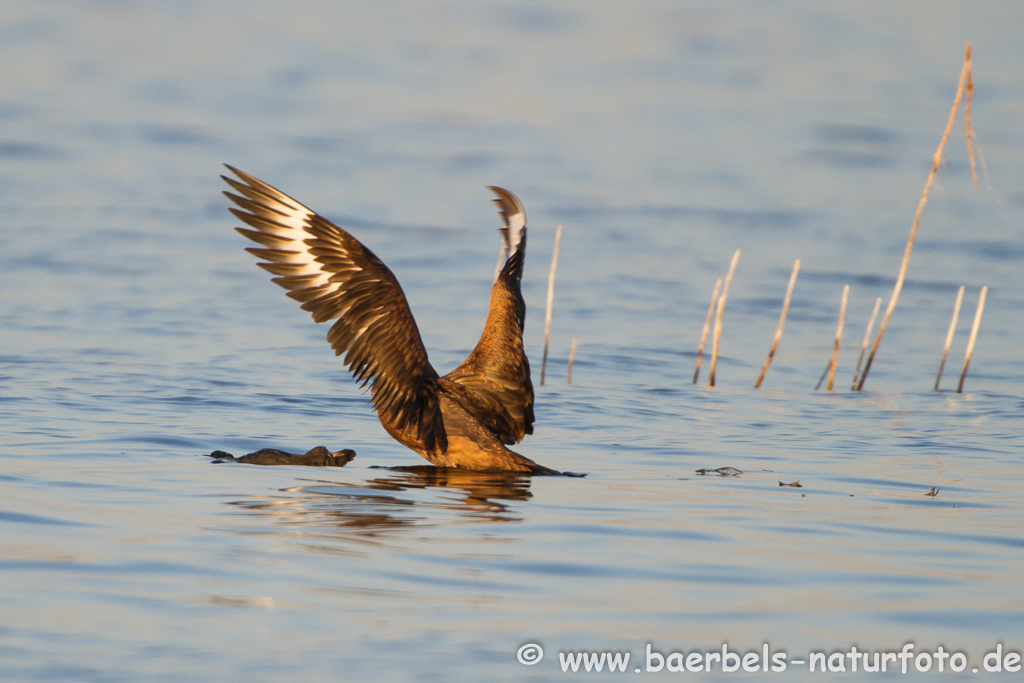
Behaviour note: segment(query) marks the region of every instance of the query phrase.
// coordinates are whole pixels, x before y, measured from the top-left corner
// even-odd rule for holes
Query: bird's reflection
[[[281,490],[281,495],[231,502],[246,510],[275,516],[275,522],[289,525],[322,528],[325,524],[372,536],[384,531],[437,522],[436,516],[453,513],[465,521],[514,522],[522,520],[510,503],[527,500],[533,496],[530,491],[531,477],[520,473],[500,472],[482,472],[426,466],[380,468],[381,475],[359,483],[319,480]]]

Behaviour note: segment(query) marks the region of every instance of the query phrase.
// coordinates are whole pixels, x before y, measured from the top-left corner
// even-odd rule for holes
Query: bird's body
[[[521,337],[526,307],[519,289],[526,243],[525,213],[515,195],[492,186],[505,226],[502,231],[509,254],[492,285],[488,316],[481,338],[469,357],[451,373],[440,377],[430,364],[417,327],[398,281],[384,263],[350,234],[264,182],[228,166],[239,179],[223,178],[238,194],[224,192],[238,207],[230,211],[254,229],[236,228],[240,233],[263,246],[248,249],[288,292],[318,322],[335,320],[326,337],[359,382],[370,387],[371,399],[383,427],[392,437],[439,467],[549,474],[554,472],[507,448],[532,432],[534,392]]]

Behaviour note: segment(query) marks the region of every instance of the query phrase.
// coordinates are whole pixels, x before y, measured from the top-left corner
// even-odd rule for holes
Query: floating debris
[[[271,448],[266,448],[237,458],[226,452],[217,450],[209,454],[215,464],[229,462],[271,466],[288,465],[323,467],[342,467],[355,458],[356,452],[351,449],[345,449],[335,452],[330,452],[326,447],[317,446],[303,454],[295,454]]]
[[[715,469],[707,469],[703,468],[695,470],[698,475],[709,475],[716,474],[720,476],[728,477],[737,476],[743,473],[741,470],[728,466],[726,467],[722,467]]]
[[[939,493],[940,487],[936,486],[934,486],[925,494],[924,495],[931,497],[937,497],[938,493]]]
[[[803,487],[799,480],[792,482],[788,483],[778,480],[779,486],[782,487],[788,487],[801,488]]]

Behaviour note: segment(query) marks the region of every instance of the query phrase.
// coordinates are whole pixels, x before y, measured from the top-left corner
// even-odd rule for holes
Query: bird
[[[386,433],[437,467],[536,474],[561,474],[507,448],[534,432],[534,391],[522,339],[526,307],[521,291],[527,232],[524,206],[512,192],[491,185],[501,219],[504,261],[491,287],[489,309],[481,337],[465,361],[443,377],[432,367],[404,292],[392,271],[355,236],[268,184],[225,163],[235,178],[220,176],[235,192],[223,191],[234,204],[228,210],[249,227],[236,227],[237,231],[260,246],[245,249],[259,259],[258,265],[319,323],[333,321],[326,338],[361,387],[369,386],[370,400]]]

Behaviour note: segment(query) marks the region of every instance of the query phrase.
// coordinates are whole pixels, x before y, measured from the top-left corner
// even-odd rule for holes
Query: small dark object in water
[[[782,482],[780,479],[778,482],[780,487],[790,487],[801,488],[802,484],[798,480],[793,482],[788,483]]]
[[[726,466],[715,469],[707,469],[703,468],[695,470],[698,475],[706,475],[715,474],[726,477],[737,476],[743,473],[741,470],[731,467]]]
[[[937,497],[940,487],[936,486],[934,487],[933,487],[925,494],[924,495],[932,497]]]
[[[317,446],[303,454],[294,454],[271,448],[267,448],[236,458],[231,454],[218,450],[211,453],[209,457],[214,458],[213,463],[234,462],[259,465],[290,465],[320,467],[342,467],[355,458],[356,454],[354,450],[346,449],[332,453],[322,446]]]

